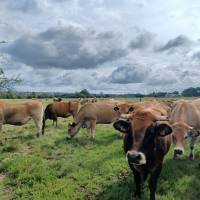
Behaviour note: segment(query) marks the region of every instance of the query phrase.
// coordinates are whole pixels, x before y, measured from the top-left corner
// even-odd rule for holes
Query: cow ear
[[[119,107],[117,106],[115,106],[114,109],[115,111],[119,111]]]
[[[123,133],[125,133],[129,132],[129,131],[131,127],[131,123],[128,121],[123,120],[119,120],[117,121],[113,124],[113,126],[114,128],[119,131]]]
[[[172,133],[172,129],[169,125],[165,124],[161,124],[156,126],[156,131],[157,135],[162,137],[165,136],[166,136]]]

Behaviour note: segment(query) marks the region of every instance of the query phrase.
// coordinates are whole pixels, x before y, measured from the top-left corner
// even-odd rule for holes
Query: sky
[[[19,91],[74,92],[86,89],[93,93],[146,93],[162,91],[180,91],[189,87],[198,87],[200,83],[200,1],[196,0],[118,0],[19,0],[0,0],[0,66],[5,72],[8,77],[14,77],[20,74],[23,82],[15,88]]]

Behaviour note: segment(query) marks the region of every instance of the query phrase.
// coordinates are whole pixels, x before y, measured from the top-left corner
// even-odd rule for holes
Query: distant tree
[[[0,91],[9,91],[13,89],[15,85],[21,83],[22,80],[21,80],[19,75],[15,77],[10,78],[6,77],[6,76],[2,68],[0,68]]]
[[[195,97],[200,96],[200,87],[195,88],[192,87],[188,88],[184,90],[183,89],[182,96],[186,96],[190,97],[194,96]]]
[[[87,89],[84,89],[80,91],[79,94],[80,97],[87,98],[91,97],[91,95]]]

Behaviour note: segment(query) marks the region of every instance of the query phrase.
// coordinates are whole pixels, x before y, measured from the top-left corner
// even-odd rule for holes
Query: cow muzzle
[[[127,158],[129,163],[131,164],[138,165],[142,165],[146,164],[146,157],[144,153],[135,151],[128,151],[127,154]]]
[[[180,156],[184,154],[184,149],[182,148],[175,148],[174,151],[174,159],[178,159],[178,156]]]

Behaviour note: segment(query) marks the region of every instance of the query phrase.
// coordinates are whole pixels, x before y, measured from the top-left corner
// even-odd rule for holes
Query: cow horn
[[[156,116],[155,119],[157,121],[169,121],[169,120],[168,116]]]
[[[121,113],[120,118],[125,119],[130,119],[132,116],[132,114],[122,114]]]

